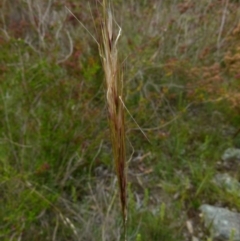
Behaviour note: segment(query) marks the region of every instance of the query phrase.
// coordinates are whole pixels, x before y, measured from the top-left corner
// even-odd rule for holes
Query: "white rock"
[[[239,197],[240,195],[240,184],[237,179],[236,179],[232,177],[228,174],[227,173],[221,174],[219,173],[214,177],[213,182],[218,186],[231,193],[239,193]]]
[[[213,206],[205,204],[200,207],[200,209],[203,215],[203,219],[205,227],[209,229],[213,238],[218,240],[225,241],[231,240],[234,241],[240,241],[240,214],[235,212],[230,211],[227,209]]]
[[[228,150],[227,148],[222,156],[222,160],[224,161],[239,160],[240,160],[240,149],[236,148],[228,148]]]

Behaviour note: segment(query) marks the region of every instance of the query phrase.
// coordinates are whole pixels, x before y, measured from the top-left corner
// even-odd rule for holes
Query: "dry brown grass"
[[[113,17],[110,5],[107,1],[103,1],[103,9],[102,36],[102,40],[99,46],[99,52],[101,57],[104,70],[106,85],[106,98],[108,109],[109,121],[111,133],[111,139],[116,171],[118,179],[122,212],[123,219],[124,225],[124,236],[126,236],[127,210],[126,171],[125,139],[124,109],[123,99],[123,77],[119,63],[118,58],[118,54],[117,45],[119,38],[121,34],[121,29],[119,25],[115,22]],[[119,29],[115,36],[114,25]]]

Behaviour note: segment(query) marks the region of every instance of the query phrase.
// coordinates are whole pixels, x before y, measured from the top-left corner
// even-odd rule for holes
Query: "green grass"
[[[181,1],[176,4],[167,1],[160,6],[156,0],[147,2],[143,0],[136,4],[119,1],[112,1],[115,16],[123,31],[119,44],[120,59],[128,59],[123,63],[125,103],[131,115],[126,112],[127,158],[132,158],[128,163],[128,240],[137,241],[181,240],[192,239],[186,228],[186,220],[194,220],[194,224],[201,227],[198,207],[204,203],[219,204],[240,210],[240,203],[237,194],[226,192],[213,184],[212,179],[218,172],[229,172],[223,167],[219,168],[219,162],[224,149],[238,144],[238,138],[232,140],[232,135],[239,127],[239,108],[233,105],[238,103],[237,97],[218,99],[239,90],[239,80],[233,67],[225,63],[225,57],[229,51],[238,53],[238,36],[233,36],[232,31],[237,25],[236,20],[239,14],[233,1],[228,4],[231,14],[225,20],[221,35],[219,34],[224,6],[217,5],[218,1],[212,1],[213,6],[207,5],[202,1],[183,12]],[[6,32],[0,38],[0,223],[0,240],[104,240],[119,240],[122,225],[116,179],[114,170],[104,93],[104,74],[96,45],[79,23],[68,16],[45,22],[43,27],[46,31],[44,47],[36,25],[31,22],[24,26],[24,21],[16,28],[13,16],[20,12],[27,20],[31,13],[24,1],[20,1],[16,7],[7,1],[0,10],[4,20],[0,21]],[[95,5],[91,5],[94,20],[89,19],[89,9],[83,3],[73,1],[77,6],[68,6],[71,10],[80,9],[74,13],[96,37],[94,23],[99,26]],[[210,84],[202,77],[206,73],[221,76],[225,81]],[[50,12],[64,10],[64,5],[51,5]],[[216,72],[208,69],[215,63],[220,63],[220,69]],[[133,121],[132,116],[147,136],[149,142]],[[37,16],[38,7],[32,4],[32,14]],[[231,175],[239,176],[236,168],[231,171]],[[68,53],[72,53],[70,57],[60,63]],[[203,240],[207,240],[208,234],[203,230],[204,235]],[[66,30],[72,38],[69,43]],[[191,96],[191,90],[197,91]],[[218,48],[219,41],[223,44]],[[200,76],[196,70],[200,69]]]

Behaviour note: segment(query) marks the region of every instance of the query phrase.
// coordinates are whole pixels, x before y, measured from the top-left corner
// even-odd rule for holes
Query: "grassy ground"
[[[110,142],[103,82],[104,77],[98,50],[94,41],[64,6],[69,8],[94,36],[98,36],[93,25],[99,27],[99,10],[93,1],[86,5],[84,1],[19,1],[15,5],[12,0],[1,3],[0,73],[0,236],[1,240],[63,240],[120,240],[122,225],[116,179]],[[150,140],[143,135],[130,116],[126,113],[128,172],[128,203],[129,207],[128,240],[140,241],[189,240],[194,236],[206,241],[209,233],[203,229],[198,208],[203,203],[217,204],[240,210],[240,202],[238,198],[214,186],[211,181],[215,173],[230,171],[232,175],[239,177],[238,169],[225,170],[219,158],[226,148],[240,145],[239,137],[232,137],[239,127],[240,90],[239,1],[190,1],[152,1],[133,2],[113,1],[114,14],[123,31],[119,46],[119,53],[123,61],[126,107]],[[189,232],[189,221],[193,227],[193,233]]]

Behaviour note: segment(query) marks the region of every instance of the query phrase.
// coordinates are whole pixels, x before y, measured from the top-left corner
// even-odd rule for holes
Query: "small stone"
[[[240,149],[238,148],[228,148],[228,150],[227,148],[222,156],[222,160],[225,161],[240,160]]]
[[[237,179],[236,179],[232,177],[228,174],[227,173],[221,174],[219,173],[214,177],[213,182],[218,186],[225,189],[227,191],[231,193],[239,193],[239,197],[240,195],[240,184]]]
[[[240,214],[235,212],[230,211],[227,209],[213,206],[205,204],[200,207],[200,209],[203,215],[203,219],[205,227],[209,229],[211,233],[213,239],[217,240],[226,241],[230,240],[235,241],[240,241]]]
[[[199,239],[197,237],[193,236],[192,239],[192,241],[199,241]]]

